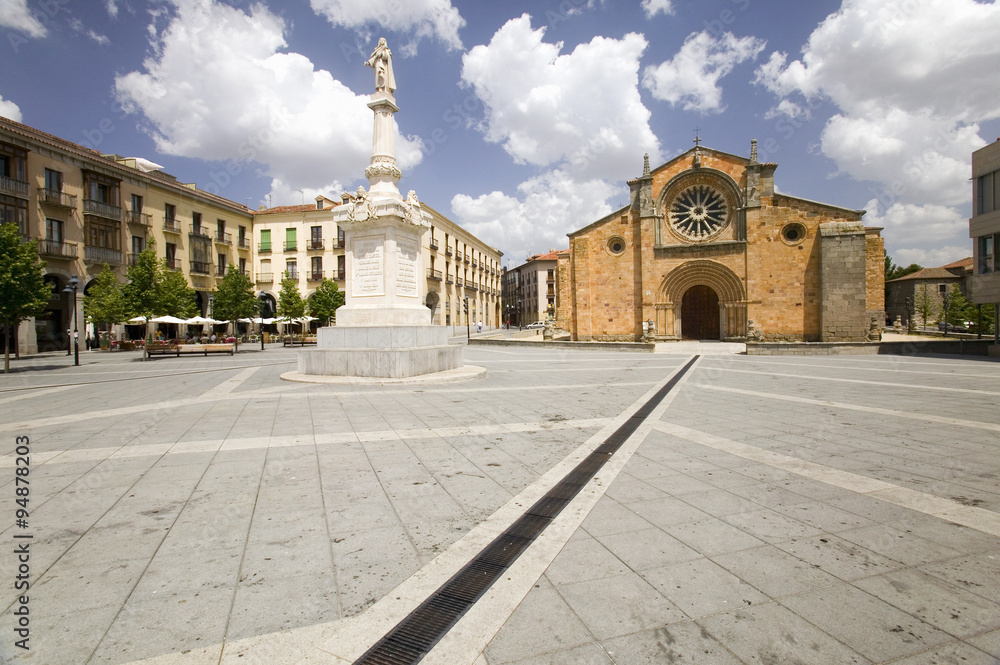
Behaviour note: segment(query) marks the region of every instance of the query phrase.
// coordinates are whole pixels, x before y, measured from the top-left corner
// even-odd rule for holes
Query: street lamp
[[[77,275],[73,274],[69,280],[64,292],[68,294],[72,292],[73,298],[72,312],[73,314],[73,333],[71,342],[73,346],[74,354],[74,366],[80,366],[79,360],[78,329],[77,302],[77,294],[80,281]],[[69,349],[67,354],[69,356]]]
[[[517,303],[517,310],[518,326],[520,332],[522,323],[522,300],[518,298]]]

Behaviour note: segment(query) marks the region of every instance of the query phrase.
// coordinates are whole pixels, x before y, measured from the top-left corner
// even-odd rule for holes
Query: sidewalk
[[[632,416],[690,357],[515,347],[467,347],[465,362],[488,368],[485,379],[460,384],[406,387],[326,386],[283,382],[278,377],[293,368],[298,350],[274,346],[261,353],[139,362],[137,353],[104,353],[79,368],[39,358],[40,369],[0,378],[0,424],[10,444],[0,462],[0,536],[13,551],[14,535],[31,535],[30,652],[14,647],[16,556],[0,557],[0,579],[9,580],[0,631],[0,662],[173,665],[353,663]],[[994,364],[970,359],[871,356],[774,358],[721,355],[701,357],[583,489],[420,663],[530,665],[545,663],[995,663],[1000,650],[1000,543],[999,375]],[[30,516],[25,527],[15,526],[16,436],[30,437]]]

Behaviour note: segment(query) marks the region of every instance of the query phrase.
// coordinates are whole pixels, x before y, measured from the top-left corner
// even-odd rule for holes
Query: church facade
[[[631,204],[569,235],[570,250],[561,255],[557,269],[559,326],[570,331],[574,340],[614,341],[699,339],[825,342],[859,342],[868,340],[884,321],[884,247],[879,228],[863,226],[864,212],[789,196],[775,191],[774,174],[778,164],[758,162],[755,140],[748,158],[698,146],[652,170],[646,157],[642,176],[629,182]]]

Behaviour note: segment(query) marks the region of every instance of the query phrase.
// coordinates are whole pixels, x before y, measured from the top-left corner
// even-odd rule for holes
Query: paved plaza
[[[280,380],[295,367],[297,350],[274,347],[227,356],[141,359],[137,353],[83,352],[80,368],[64,355],[47,355],[13,362],[16,373],[0,377],[0,532],[4,610],[0,626],[0,662],[17,664],[310,665],[354,663],[625,423],[639,424],[601,469],[420,662],[446,665],[639,664],[757,665],[870,663],[996,665],[1000,649],[1000,367],[995,360],[946,357],[747,357],[680,345],[651,353],[469,346],[464,362],[487,369],[482,379],[450,384],[313,385]],[[698,357],[646,418],[632,418],[691,358]],[[31,589],[14,591],[20,564],[26,557]],[[28,437],[28,466],[17,459],[17,437]],[[30,651],[16,647],[26,612]]]

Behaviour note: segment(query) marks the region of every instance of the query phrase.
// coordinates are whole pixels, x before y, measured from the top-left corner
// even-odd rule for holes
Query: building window
[[[115,206],[119,205],[119,200],[118,181],[95,174],[86,174],[85,191],[89,200]]]
[[[340,254],[337,258],[338,272],[337,279],[344,280],[346,271],[345,264],[345,256]]]
[[[25,181],[26,165],[26,150],[5,144],[0,144],[0,177],[8,178],[18,181]]]
[[[227,257],[225,253],[219,253],[217,256],[217,265],[218,269],[217,272],[218,276],[224,276],[226,271],[227,263]]]
[[[996,247],[996,239],[992,236],[983,236],[978,239],[979,274],[987,274],[996,271],[995,255]]]
[[[947,290],[947,284],[939,284],[938,287],[939,293],[943,295],[946,294]]]
[[[226,221],[222,219],[217,219],[217,239],[224,240],[226,236]]]
[[[164,226],[174,229],[177,229],[176,218],[176,207],[172,204],[166,203],[168,204],[164,204]]]
[[[86,226],[86,242],[88,246],[116,250],[120,250],[120,241],[118,225],[112,222],[103,220],[96,217],[87,217]]]
[[[246,262],[246,258],[239,258],[238,261],[239,270],[242,275],[246,275],[247,273]]]
[[[288,277],[294,279],[298,279],[297,260],[290,260],[286,262],[286,272],[288,273]]]
[[[297,229],[293,227],[289,228],[286,228],[286,236],[284,250],[287,251],[297,251],[297,242],[296,233]]]
[[[337,241],[339,249],[345,247],[345,235],[343,230],[338,226],[337,235]]]
[[[268,229],[262,229],[260,239],[260,251],[271,252],[271,231]]]
[[[1000,190],[1000,171],[996,171],[977,177],[977,214],[985,214],[991,212],[1000,208],[1000,196],[998,196],[998,190]]]
[[[131,198],[131,212],[137,214],[142,213],[143,203],[143,197],[132,193]]]
[[[63,186],[63,173],[46,168],[44,173],[45,183],[45,189],[54,192],[61,193]]]
[[[142,236],[131,236],[131,252],[133,257],[138,256],[141,252],[145,250],[145,238]]]
[[[311,257],[311,279],[316,280],[322,279],[322,274],[323,270],[322,263],[322,256]]]
[[[64,239],[64,224],[62,220],[46,219],[46,239],[50,241],[62,243]]]
[[[176,257],[176,245],[172,243],[165,243],[165,256],[167,267],[173,269],[179,268]]]
[[[202,232],[202,214],[199,212],[192,212],[192,232],[201,236]]]

